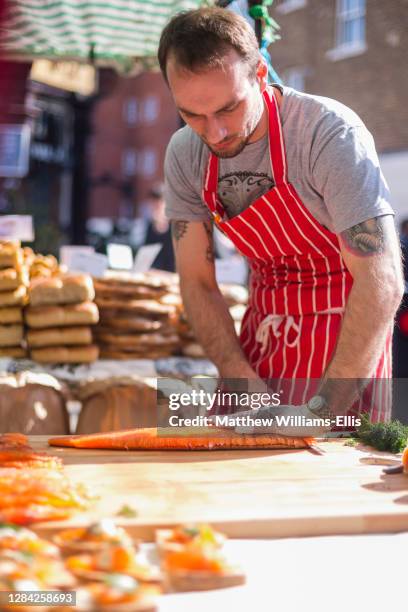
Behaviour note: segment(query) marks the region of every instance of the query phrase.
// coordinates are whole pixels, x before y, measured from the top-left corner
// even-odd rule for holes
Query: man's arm
[[[380,359],[385,343],[386,337],[392,328],[394,317],[403,295],[403,281],[400,246],[396,233],[392,214],[374,218],[350,228],[340,234],[340,243],[342,256],[353,278],[353,285],[348,298],[343,321],[334,355],[325,373],[319,393],[324,396],[333,412],[342,412],[353,403],[364,385],[364,381],[371,377]],[[344,379],[349,379],[348,385]]]
[[[214,260],[212,226],[212,222],[192,222],[180,220],[172,220],[171,227],[177,267],[180,278],[180,288],[188,319],[198,340],[203,347],[206,355],[214,362],[222,378],[258,378],[249,364],[240,346],[228,308],[216,282]]]

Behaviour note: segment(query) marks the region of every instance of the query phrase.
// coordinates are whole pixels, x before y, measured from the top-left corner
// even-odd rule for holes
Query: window
[[[365,0],[337,0],[336,21],[336,44],[335,48],[328,51],[326,55],[330,60],[335,61],[361,54],[366,51],[365,32],[365,26],[366,4]]]
[[[283,81],[285,85],[294,89],[298,91],[305,91],[305,77],[308,71],[303,67],[298,68],[293,68],[286,70],[283,74]]]
[[[144,101],[143,106],[143,118],[146,123],[150,123],[154,122],[158,118],[159,112],[159,101],[157,96],[152,95],[147,97]]]
[[[132,176],[136,174],[137,164],[137,155],[135,149],[125,149],[122,154],[122,172],[124,176]]]
[[[338,0],[337,3],[337,47],[342,46],[352,46],[365,43],[365,0]]]
[[[132,97],[125,101],[124,104],[123,113],[124,119],[128,125],[135,125],[137,122],[137,116],[138,106],[136,98]]]
[[[155,150],[151,148],[145,148],[140,156],[138,167],[138,173],[146,177],[151,177],[156,173],[157,169],[157,154]]]

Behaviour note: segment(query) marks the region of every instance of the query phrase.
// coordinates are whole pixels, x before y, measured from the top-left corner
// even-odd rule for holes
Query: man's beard
[[[216,149],[207,144],[207,145],[213,154],[220,158],[232,158],[238,155],[244,149],[248,142],[254,130],[245,138],[240,139],[237,144],[233,149],[219,150]]]
[[[255,131],[262,117],[263,109],[263,103],[261,103],[258,112],[252,117],[250,125],[247,136],[240,138],[236,145],[235,145],[233,149],[218,150],[212,147],[207,143],[206,143],[209,148],[213,154],[220,158],[232,158],[236,156],[242,152],[245,147]],[[231,135],[225,139],[227,141],[231,139]],[[220,144],[222,145],[222,141]]]

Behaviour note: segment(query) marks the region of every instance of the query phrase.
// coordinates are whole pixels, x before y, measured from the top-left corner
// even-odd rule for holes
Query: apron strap
[[[218,159],[214,154],[210,153],[204,178],[204,183],[202,193],[202,197],[217,224],[224,218],[224,210],[218,199],[217,193],[218,179]]]
[[[267,87],[263,93],[263,96],[268,114],[268,122],[269,128],[268,132],[269,142],[270,161],[275,183],[278,186],[288,182],[287,175],[287,167],[286,154],[283,134],[279,112],[278,104],[272,87]]]

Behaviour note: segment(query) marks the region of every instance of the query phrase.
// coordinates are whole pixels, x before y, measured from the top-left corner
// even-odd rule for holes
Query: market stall
[[[404,447],[408,432],[400,424],[378,423],[373,435],[345,440],[271,432],[261,434],[213,426],[193,434],[188,427],[174,434],[157,427],[157,379],[165,375],[187,385],[193,376],[216,377],[217,373],[199,346],[186,319],[174,278],[131,274],[71,275],[52,262],[37,261],[38,273],[19,274],[22,255],[18,244],[3,268],[15,271],[4,276],[3,342],[4,395],[14,403],[0,402],[0,416],[20,432],[0,435],[0,594],[21,592],[28,581],[30,593],[52,591],[54,598],[70,592],[82,599],[77,611],[98,612],[109,610],[132,612],[257,608],[261,610],[336,609],[346,605],[337,588],[353,602],[348,607],[388,610],[392,597],[403,597],[394,568],[404,567],[403,549],[408,529],[407,491],[408,451]],[[140,49],[154,48],[168,8],[192,3],[134,3],[120,2],[106,6],[93,2],[75,6],[57,2],[46,6],[17,4],[8,27],[25,28],[27,21],[37,24],[24,32],[25,52],[40,56],[72,53],[85,61],[119,63],[124,71],[138,68]],[[283,314],[271,307],[268,315],[250,323],[246,345],[252,343],[262,356],[272,336],[282,342],[282,377],[286,367],[287,350],[302,345],[303,361],[312,364],[316,344],[327,359],[330,317],[341,315],[328,290],[313,293],[326,273],[294,245],[282,224],[282,234],[294,250],[291,269],[282,248],[274,259],[271,230],[258,210],[259,221],[245,223],[257,238],[256,248],[242,240],[257,255],[253,275],[260,274],[256,306],[279,297]],[[300,339],[300,321],[288,312],[288,299],[300,307],[294,316],[303,318],[301,290],[305,286],[311,288],[310,303],[323,296],[322,312],[314,312],[310,340]],[[228,287],[223,294],[234,320],[228,319],[231,337],[241,321],[247,297],[245,290]],[[299,236],[317,252],[325,241],[330,243],[329,257],[341,262],[327,229],[316,231]],[[53,409],[24,372],[47,378]],[[209,165],[208,181],[216,186],[209,200],[217,208],[217,167]],[[9,52],[19,53],[19,39],[9,31],[5,44]],[[51,413],[58,422],[58,432],[39,427]],[[268,271],[257,251],[260,247],[278,266]],[[323,398],[316,395],[318,414],[333,416]],[[287,225],[298,225],[306,214],[300,207],[296,220],[288,213]],[[329,318],[319,336],[315,335],[318,314]],[[346,278],[341,264],[341,300],[345,300]],[[311,262],[303,282],[299,260]],[[373,577],[383,580],[380,594],[372,587]],[[22,401],[10,393],[11,387],[27,394]],[[300,363],[300,349],[293,357],[295,377]],[[48,40],[42,28],[46,22],[54,28]],[[105,44],[112,26],[117,44]],[[273,95],[268,104],[278,120],[278,112]],[[271,237],[265,243],[261,235],[262,223]],[[295,407],[310,415],[309,402]],[[152,25],[152,37],[143,37],[148,23]],[[387,392],[381,384],[381,400],[385,405]],[[258,10],[258,19],[266,19],[267,11]],[[264,198],[261,206],[279,205]],[[142,37],[132,47],[135,30]],[[277,147],[284,170],[283,147]],[[218,209],[213,211],[217,223],[221,218]],[[382,373],[389,365],[384,355]],[[71,30],[65,23],[81,24]],[[28,439],[21,432],[37,434]],[[273,372],[271,353],[268,372]]]

